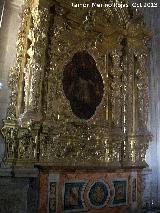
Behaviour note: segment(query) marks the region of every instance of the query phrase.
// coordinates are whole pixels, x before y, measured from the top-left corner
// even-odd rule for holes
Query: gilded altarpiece
[[[18,165],[41,163],[51,163],[55,165],[91,166],[122,167],[146,167],[145,156],[150,138],[150,134],[147,130],[148,96],[148,72],[146,68],[146,63],[148,52],[147,42],[151,38],[151,34],[146,28],[143,21],[143,16],[136,10],[126,7],[119,9],[113,7],[103,8],[73,8],[70,1],[66,2],[62,0],[53,1],[45,0],[34,1],[25,0],[21,27],[18,35],[17,58],[15,66],[10,70],[9,83],[11,94],[7,117],[4,123],[3,132],[6,143],[6,159],[8,163],[14,163]],[[65,82],[69,78],[69,85]]]

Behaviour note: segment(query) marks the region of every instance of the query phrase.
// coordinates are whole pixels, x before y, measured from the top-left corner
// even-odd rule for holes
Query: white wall
[[[151,185],[146,187],[146,198],[148,195],[148,202],[153,203],[157,206],[158,205],[160,205],[160,4],[159,0],[130,0],[130,2],[138,2],[136,3],[143,2],[151,2],[158,3],[158,8],[141,8],[142,12],[144,15],[144,19],[147,26],[153,33],[153,38],[151,42],[150,49],[150,57],[148,60],[147,68],[149,71],[149,90],[150,100],[149,115],[148,128],[151,133],[153,137],[153,139],[149,146],[146,157],[146,160],[148,164],[150,169],[152,170],[151,175],[146,176],[147,180],[147,184]]]
[[[160,204],[160,189],[159,191],[160,185],[160,26],[160,5],[159,7],[154,9],[152,8],[144,10],[144,14],[146,23],[154,34],[151,45],[150,59],[149,62],[150,76],[149,80],[150,96],[149,122],[148,123],[149,129],[153,136],[153,139],[150,145],[146,156],[146,160],[148,161],[149,166],[152,170],[151,185],[151,190],[150,194],[151,196],[150,200],[153,200],[157,206],[158,205]],[[159,4],[159,0],[153,2],[156,2]]]
[[[0,29],[0,129],[3,125],[3,121],[1,120],[5,119],[6,115],[6,111],[8,103],[9,95],[7,84],[8,78],[8,74],[10,67],[14,65],[16,57],[16,38],[19,26],[20,26],[20,14],[22,10],[22,0],[5,0],[5,6],[4,11],[1,28]],[[2,136],[0,134],[0,158],[1,160],[4,151],[4,147],[3,140]]]

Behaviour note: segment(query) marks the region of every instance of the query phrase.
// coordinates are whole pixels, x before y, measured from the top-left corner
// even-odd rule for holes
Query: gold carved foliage
[[[148,116],[149,99],[148,94],[148,76],[146,64],[147,55],[145,54],[140,54],[142,55],[138,55],[138,61],[137,76],[137,96],[139,112],[139,122],[141,126],[147,126]]]
[[[136,52],[143,54],[148,54],[148,49],[147,42],[151,39],[152,35],[147,29],[144,24],[143,16],[140,14],[139,14],[129,22],[128,23],[126,27],[126,32],[128,39],[128,43],[129,47],[133,49]]]
[[[25,50],[27,31],[28,21],[30,14],[29,6],[27,3],[23,10],[22,16],[22,20],[20,29],[18,33],[17,40],[17,52],[16,63],[14,67],[10,69],[9,79],[8,84],[10,88],[11,93],[10,94],[10,101],[8,109],[7,116],[10,119],[16,119],[18,111],[18,101],[17,97],[18,97],[19,81],[21,77],[21,73],[23,72],[23,66],[25,55]]]
[[[121,50],[115,50],[111,52],[111,54],[113,66],[111,70],[112,77],[113,79],[111,83],[111,94],[112,112],[112,118],[115,125],[122,126],[122,101],[123,103],[122,88],[123,84],[122,83],[122,73],[123,71],[121,65],[121,58],[122,54]]]
[[[71,125],[73,124],[68,123],[66,126],[56,133],[55,135],[53,129],[48,132],[50,134],[42,134],[41,137],[41,154],[40,159],[42,162],[54,160],[56,164],[61,163],[64,161],[66,163],[74,165],[75,164],[84,164],[88,162],[93,163],[94,160],[96,155],[96,162],[103,163],[105,162],[104,156],[105,152],[105,149],[101,149],[102,144],[104,147],[108,145],[106,144],[105,146],[104,141],[101,141],[101,140],[103,136],[103,140],[107,141],[107,135],[106,130],[101,128],[97,128],[96,126],[87,126],[80,124],[75,124],[75,126]],[[99,130],[101,134],[101,138],[97,136],[99,132]]]
[[[64,1],[34,1],[26,0],[22,18],[22,24],[18,35],[17,60],[15,67],[11,69],[9,80],[9,85],[11,89],[11,101],[8,110],[8,116],[3,129],[3,133],[5,137],[7,146],[7,158],[9,162],[16,158],[17,163],[25,163],[28,161],[32,163],[39,162],[44,163],[51,162],[56,164],[73,165],[89,165],[122,166],[120,164],[134,166],[144,166],[144,160],[149,141],[149,134],[146,130],[148,106],[148,75],[145,64],[147,59],[147,42],[150,36],[144,25],[142,17],[137,11],[131,15],[129,10],[125,7],[118,11],[114,8],[96,9],[84,9],[84,10],[72,8]],[[102,100],[96,109],[95,113],[90,119],[86,120],[78,118],[72,111],[70,103],[64,94],[62,81],[64,68],[72,59],[75,53],[83,51],[88,52],[95,59],[96,66],[102,77],[104,86],[104,92]],[[52,12],[50,7],[55,8]]]
[[[28,81],[27,82],[25,91],[27,95],[29,91],[29,96],[27,100],[26,101],[26,108],[30,108],[28,109],[35,112],[39,112],[41,111],[40,100],[41,102],[41,97],[39,97],[42,86],[42,84],[44,65],[45,51],[47,43],[48,22],[48,10],[49,9],[45,8],[42,9],[37,6],[32,11],[32,17],[33,25],[31,29],[33,35],[33,39],[31,39],[32,44],[31,42],[32,55],[31,55],[27,65],[26,66],[26,77]]]
[[[37,128],[36,124],[29,125],[28,125],[27,129],[26,127],[18,127],[20,126],[16,123],[7,125],[7,122],[6,125],[2,130],[3,135],[5,136],[6,142],[6,156],[7,160],[9,163],[13,163],[13,159],[16,162],[18,160],[20,164],[25,162],[26,164],[36,162],[38,158],[38,135]],[[32,132],[31,130],[32,127]],[[33,129],[34,127],[34,131]]]
[[[51,51],[51,64],[49,76],[49,83],[48,104],[48,113],[49,115],[51,111],[52,112],[56,113],[56,109],[57,110],[60,110],[56,105],[57,104],[60,105],[59,101],[60,103],[61,101],[61,110],[62,110],[63,103],[66,102],[66,98],[64,97],[62,85],[63,71],[64,68],[68,61],[72,59],[73,55],[78,51],[82,51],[87,49],[90,53],[96,57],[95,53],[99,52],[94,48],[93,44],[93,40],[94,38],[88,42],[88,39],[86,42],[84,35],[80,35],[79,32],[81,31],[78,26],[77,28],[72,27],[71,22],[69,27],[69,21],[64,20],[64,18],[60,16],[55,16],[54,23],[55,24],[54,31],[54,35],[52,36]],[[53,99],[52,99],[53,95],[53,93],[56,98],[56,103],[55,103]],[[61,115],[60,111],[57,112]],[[69,106],[67,108],[64,105],[64,109],[65,107],[67,109]],[[98,54],[97,57],[99,57]],[[53,117],[55,117],[54,114]],[[54,108],[55,110],[52,109]]]

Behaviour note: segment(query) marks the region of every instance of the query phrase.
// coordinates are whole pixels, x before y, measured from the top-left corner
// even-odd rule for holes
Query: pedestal
[[[30,213],[34,213],[37,211],[38,201],[38,170],[33,168],[31,169],[13,168],[15,169],[8,168],[2,169],[1,167],[0,172],[0,212],[3,213],[25,213],[29,212]]]
[[[112,169],[99,167],[77,167],[79,168],[73,167],[54,166],[46,165],[37,165],[40,172],[40,176],[39,179],[40,183],[39,187],[39,204],[38,213],[50,213],[57,212],[55,213],[69,212],[67,213],[76,212],[86,212],[95,213],[99,212],[104,213],[108,212],[111,213],[131,212],[132,210],[141,209],[141,169]]]

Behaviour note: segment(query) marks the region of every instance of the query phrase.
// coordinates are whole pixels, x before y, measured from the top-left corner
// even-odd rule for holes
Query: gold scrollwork
[[[6,157],[8,162],[16,161],[17,164],[24,164],[28,162],[32,164],[38,162],[43,163],[54,162],[55,164],[72,165],[91,165],[95,164],[109,166],[145,166],[145,155],[150,138],[150,134],[147,130],[148,94],[148,75],[145,64],[147,59],[148,50],[146,45],[152,34],[147,31],[143,22],[143,18],[138,11],[131,11],[126,7],[119,9],[113,8],[89,9],[72,8],[64,1],[34,1],[27,0],[25,2],[20,31],[18,35],[17,58],[16,64],[11,70],[9,78],[9,84],[11,91],[10,104],[8,110],[7,119],[2,130],[7,144]],[[90,119],[86,120],[78,118],[73,112],[69,102],[64,93],[62,81],[64,67],[73,59],[74,54],[82,51],[86,51],[93,57],[103,80],[104,88],[104,92],[103,97],[94,114]]]

